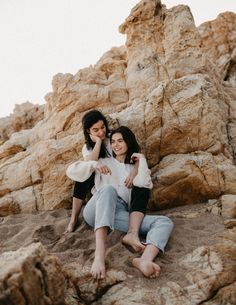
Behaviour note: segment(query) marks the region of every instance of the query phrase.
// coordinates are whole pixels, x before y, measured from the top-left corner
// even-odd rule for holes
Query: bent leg
[[[92,174],[86,181],[82,182],[75,182],[73,193],[72,206],[72,210],[71,217],[69,223],[65,232],[68,233],[73,232],[78,224],[78,220],[84,200],[89,190],[93,186],[94,182],[94,174]]]
[[[158,276],[160,271],[160,266],[153,262],[155,258],[158,254],[160,250],[164,252],[165,245],[167,244],[170,235],[173,228],[173,224],[171,220],[167,217],[163,216],[146,215],[143,220],[140,229],[140,234],[146,235],[146,246],[143,253],[141,257],[132,260],[133,266],[140,270],[146,277],[154,278]],[[118,198],[115,217],[115,229],[119,230],[123,232],[127,232],[129,225],[129,215],[128,206],[123,201]]]
[[[127,233],[128,232],[129,224],[129,217],[130,215],[128,209],[128,205],[119,197],[118,196],[117,202],[115,214],[114,228],[117,230]]]
[[[95,236],[96,242],[95,257],[91,269],[92,276],[96,279],[101,279],[105,277],[105,256],[107,236],[109,231],[114,229],[114,222],[115,214],[117,199],[117,192],[112,186],[108,185],[102,188],[97,192],[94,195],[87,204],[84,209],[83,215],[86,222],[95,229]]]
[[[140,230],[140,234],[146,234],[146,246],[144,251],[141,257],[132,260],[133,266],[140,270],[143,274],[143,275],[147,277],[154,278],[158,276],[160,272],[160,266],[153,262],[155,258],[158,254],[160,250],[164,253],[164,250],[169,238],[173,228],[173,223],[168,217],[164,216],[154,216],[150,215],[144,217]]]
[[[141,257],[139,258],[134,258],[132,262],[133,266],[135,267],[142,272],[144,276],[151,278],[156,278],[159,274],[161,269],[159,265],[153,262],[153,261],[158,254],[159,253],[159,249],[155,246],[151,244],[148,244],[145,248],[145,249]]]
[[[134,212],[134,211],[143,213],[145,215],[148,203],[150,196],[150,189],[142,187],[138,187],[134,186],[131,193],[131,194],[130,213]]]
[[[141,223],[143,218],[143,213],[139,213],[142,215],[134,215],[135,212],[131,213],[136,217],[130,219],[130,214],[128,210],[128,205],[122,199],[118,197],[117,205],[116,208],[115,217],[114,228],[120,231],[125,232],[127,233],[131,225],[132,228],[135,227],[135,230],[139,229],[140,223]],[[122,243],[126,246],[130,246],[135,252],[139,252],[144,247],[140,242],[139,237],[133,236],[133,234],[126,234],[122,241]]]
[[[107,227],[111,230],[114,230],[114,222],[115,214],[117,199],[117,192],[114,187],[110,185],[106,185],[94,194],[85,207],[83,213],[84,218],[86,222],[96,230],[101,227]]]
[[[104,227],[97,229],[95,232],[96,245],[95,256],[91,269],[91,273],[94,278],[97,279],[101,279],[105,277],[105,259],[106,243],[107,239],[108,229],[107,227]]]
[[[131,246],[134,251],[136,252],[140,252],[144,250],[145,246],[140,242],[139,235],[139,230],[146,211],[147,206],[150,195],[150,190],[146,188],[134,187],[133,187],[131,195],[130,213],[129,226],[128,232],[124,237],[122,241],[122,243],[126,245]]]
[[[140,234],[145,235],[146,235],[146,244],[151,244],[155,246],[164,253],[164,250],[167,243],[169,239],[171,233],[173,229],[173,223],[168,217],[164,216],[146,215],[144,218],[140,228]]]
[[[65,232],[68,233],[70,233],[74,231],[75,230],[78,223],[78,220],[83,203],[83,200],[75,197],[73,197],[72,204],[72,212],[71,217],[69,223]]]
[[[144,215],[142,212],[137,212],[135,211],[130,214],[129,222],[129,226],[127,234],[123,237],[122,242],[124,245],[129,246],[136,252],[140,252],[144,250],[145,248],[145,246],[140,242],[139,235],[139,229],[141,225]]]
[[[146,244],[151,244],[162,251],[164,254],[164,250],[169,238],[171,233],[173,229],[173,223],[168,217],[164,216],[146,215],[143,220],[140,228],[139,233],[146,236]],[[118,230],[124,232],[128,232],[129,222],[129,217],[128,206],[124,203],[118,198],[115,216],[115,220],[114,227]]]

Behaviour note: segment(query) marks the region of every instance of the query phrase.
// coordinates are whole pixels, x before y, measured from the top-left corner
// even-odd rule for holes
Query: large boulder
[[[62,272],[62,266],[57,258],[49,255],[43,246],[39,243],[37,243],[25,248],[21,248],[16,251],[6,252],[0,255],[0,303],[3,304],[22,305],[26,304],[37,305],[43,305],[50,304],[61,305],[65,304],[64,298],[65,288],[65,278]]]
[[[215,20],[196,28],[190,9],[185,4],[168,9],[158,0],[143,0],[134,7],[125,21],[120,27],[120,31],[127,35],[126,46],[115,47],[105,53],[95,65],[82,69],[75,74],[58,74],[54,76],[52,83],[53,90],[45,96],[44,117],[30,129],[17,131],[0,146],[0,215],[41,210],[48,210],[63,207],[70,208],[73,183],[66,177],[65,172],[68,165],[81,157],[81,149],[84,141],[81,124],[81,119],[86,111],[97,108],[103,111],[112,126],[124,124],[132,128],[140,142],[153,174],[154,188],[151,204],[152,208],[189,204],[215,198],[225,194],[236,194],[235,183],[236,119],[236,91],[234,83],[234,64],[236,37],[235,32],[236,14],[227,12]],[[222,63],[221,56],[230,58],[230,64]]]

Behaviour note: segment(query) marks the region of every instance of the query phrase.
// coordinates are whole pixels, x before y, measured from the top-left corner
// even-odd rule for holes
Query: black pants
[[[137,212],[141,212],[145,215],[150,195],[150,190],[147,188],[142,188],[134,186],[131,193],[130,213],[135,211]],[[73,193],[73,197],[83,200],[85,199],[88,192],[94,185],[94,180],[95,174],[93,173],[86,181],[82,182],[75,182],[74,190]]]
[[[85,199],[87,194],[88,194],[88,191],[90,191],[94,185],[94,183],[95,173],[93,173],[88,179],[83,182],[78,182],[76,181],[74,186],[73,197],[83,200]]]

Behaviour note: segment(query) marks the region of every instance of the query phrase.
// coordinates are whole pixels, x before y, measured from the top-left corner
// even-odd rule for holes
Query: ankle
[[[138,232],[135,230],[129,230],[127,233],[127,235],[131,235],[137,237],[138,237]]]
[[[94,261],[98,261],[101,262],[105,261],[105,255],[97,254],[95,254],[94,259]]]
[[[71,216],[70,222],[72,223],[76,223],[78,220],[78,216]]]

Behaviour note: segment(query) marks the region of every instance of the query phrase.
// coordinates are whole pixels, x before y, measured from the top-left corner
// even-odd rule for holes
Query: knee
[[[173,222],[169,217],[165,216],[163,216],[164,224],[165,222],[166,227],[168,227],[170,231],[172,231],[174,227],[174,223]]]
[[[155,220],[153,224],[154,226],[160,228],[158,227],[162,227],[164,229],[169,231],[170,233],[173,229],[174,225],[172,221],[169,217],[165,216],[158,216]]]
[[[115,188],[111,185],[107,185],[103,186],[100,190],[100,192],[110,194],[108,195],[113,195],[117,196],[117,192]]]

